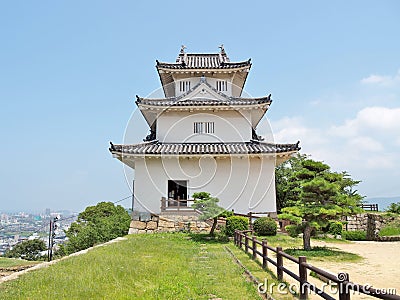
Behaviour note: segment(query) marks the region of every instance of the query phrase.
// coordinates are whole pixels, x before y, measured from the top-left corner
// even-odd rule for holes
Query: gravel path
[[[342,272],[348,273],[351,281],[361,284],[367,284],[376,288],[383,288],[387,289],[392,288],[397,288],[397,294],[400,294],[400,242],[377,242],[367,241],[347,243],[327,243],[320,241],[313,241],[313,246],[320,246],[335,247],[347,252],[358,254],[365,259],[360,262],[353,263],[343,262],[321,262],[315,263],[316,266],[329,271],[335,274]]]

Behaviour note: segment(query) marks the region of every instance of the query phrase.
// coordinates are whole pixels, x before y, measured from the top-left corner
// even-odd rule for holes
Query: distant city
[[[18,243],[25,240],[40,239],[44,241],[47,246],[48,243],[50,220],[57,219],[56,224],[55,237],[54,241],[56,245],[64,242],[66,237],[65,232],[76,219],[78,214],[67,210],[53,211],[48,208],[43,212],[38,214],[21,212],[17,213],[0,212],[0,255],[4,255],[7,249],[11,248]]]

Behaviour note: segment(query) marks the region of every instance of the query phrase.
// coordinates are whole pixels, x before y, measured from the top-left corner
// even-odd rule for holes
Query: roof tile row
[[[210,154],[228,155],[231,154],[267,154],[292,152],[300,150],[299,143],[293,144],[280,144],[266,143],[254,141],[246,142],[222,143],[162,143],[158,141],[154,141],[150,142],[131,145],[115,145],[111,143],[110,152],[117,154],[144,155],[187,155]]]

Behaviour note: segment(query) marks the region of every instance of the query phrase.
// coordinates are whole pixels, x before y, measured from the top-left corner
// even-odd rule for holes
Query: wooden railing
[[[184,209],[185,210],[191,209],[189,203],[193,203],[195,201],[192,199],[188,199],[184,200],[178,199],[179,200],[171,199],[167,199],[164,197],[162,197],[161,200],[161,211],[163,212],[167,210],[168,209],[178,210],[179,211]]]
[[[374,211],[378,211],[378,204],[361,204],[361,208],[365,210]]]
[[[333,274],[307,263],[307,260],[305,256],[294,257],[284,252],[281,247],[271,247],[266,240],[260,241],[252,235],[253,231],[251,230],[240,231],[236,230],[234,236],[234,244],[246,252],[251,254],[255,261],[259,256],[262,261],[262,268],[267,269],[269,263],[276,267],[276,273],[279,281],[283,281],[283,274],[285,273],[294,279],[299,282],[299,289],[300,299],[307,299],[309,290],[321,297],[328,300],[335,300],[335,298],[318,288],[307,280],[307,270],[310,270],[332,282],[337,284],[337,288],[339,296],[339,300],[350,300],[350,296],[351,290],[371,296],[382,299],[400,300],[400,296],[388,293],[384,294],[381,290],[366,286],[354,283],[349,281],[349,274],[345,273]],[[298,273],[293,272],[284,266],[284,259],[288,259],[298,265]],[[267,253],[272,252],[276,254],[276,260],[273,260]],[[261,251],[257,248],[261,247]]]

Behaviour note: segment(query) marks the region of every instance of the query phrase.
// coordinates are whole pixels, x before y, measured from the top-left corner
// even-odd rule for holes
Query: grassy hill
[[[13,281],[2,283],[0,287],[0,299],[211,299],[215,298],[232,299],[259,299],[255,286],[246,280],[241,269],[234,263],[222,244],[214,242],[205,243],[204,240],[196,240],[185,234],[153,234],[151,235],[135,235],[129,236],[123,241],[96,248],[83,255],[68,258],[48,267],[28,273]],[[230,243],[229,247],[244,259],[248,257]]]

